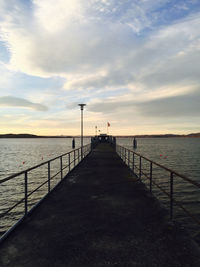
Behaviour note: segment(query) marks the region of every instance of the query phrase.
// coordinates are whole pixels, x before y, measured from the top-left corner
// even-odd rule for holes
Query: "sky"
[[[200,132],[200,0],[194,0],[55,0],[0,0],[0,133],[26,133],[44,135],[80,135],[80,112],[79,103],[85,103],[84,116],[84,134],[89,135],[94,135],[96,125],[100,133],[107,133],[107,122],[110,123],[109,134],[116,135],[156,134],[172,133],[183,134]]]

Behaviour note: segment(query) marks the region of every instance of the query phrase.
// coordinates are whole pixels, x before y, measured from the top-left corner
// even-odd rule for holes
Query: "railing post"
[[[134,174],[135,161],[135,155],[136,154],[132,153],[133,155],[133,159],[132,157],[133,162],[132,165],[133,163],[132,170]]]
[[[150,191],[152,194],[152,162],[150,162]]]
[[[139,168],[139,177],[141,180],[141,167],[142,169],[141,164],[141,157],[140,155]]]
[[[80,153],[78,148],[78,164],[80,161]]]
[[[70,157],[70,152],[68,155],[68,165],[69,171],[70,173],[70,166],[71,168],[70,164],[71,166]]]
[[[126,153],[127,151],[125,147],[124,150],[124,159],[126,165]]]
[[[74,152],[74,168],[75,166],[75,160],[76,162],[75,157],[75,149]]]
[[[62,164],[63,166],[62,161],[62,155],[60,158],[60,162],[61,176],[61,181],[63,178],[63,168]]]
[[[170,172],[170,219],[173,219],[173,172]]]
[[[50,186],[50,160],[48,163],[48,193],[49,193],[51,189]]]
[[[130,164],[130,150],[128,150],[128,168]]]
[[[24,176],[25,181],[24,179],[25,185],[25,217],[27,215],[28,209],[28,179],[27,170],[25,173],[25,178]]]

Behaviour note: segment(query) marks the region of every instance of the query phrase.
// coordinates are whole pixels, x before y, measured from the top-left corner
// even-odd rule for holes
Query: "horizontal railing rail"
[[[174,207],[175,205],[184,211],[184,213],[188,215],[192,220],[200,226],[200,218],[194,215],[191,211],[184,207],[182,203],[181,202],[176,200],[174,196],[174,182],[175,178],[180,178],[184,181],[191,185],[195,186],[196,190],[200,188],[200,183],[197,182],[187,177],[156,162],[151,160],[144,156],[143,156],[136,152],[122,146],[118,145],[116,145],[116,151],[117,153],[131,170],[135,175],[137,170],[138,174],[137,175],[141,180],[143,176],[144,177],[148,180],[149,180],[149,187],[151,193],[152,191],[153,184],[154,185],[163,193],[167,196],[170,201],[170,219],[173,219],[174,215]],[[168,188],[169,192],[155,181],[156,180],[153,173],[155,166],[160,168],[165,171],[169,174],[168,178],[169,186]],[[147,174],[143,169],[143,167],[144,161],[149,163],[148,172]],[[137,160],[137,165],[136,162],[136,158]]]
[[[86,145],[78,148],[49,160],[34,166],[27,169],[11,175],[5,178],[0,180],[0,186],[4,186],[6,189],[6,183],[13,180],[18,178],[22,175],[24,176],[23,185],[22,183],[23,192],[22,192],[24,196],[22,197],[12,205],[6,208],[4,208],[2,203],[4,198],[7,205],[8,200],[3,196],[2,191],[0,197],[1,205],[0,209],[3,209],[3,212],[0,213],[0,217],[1,221],[14,210],[18,206],[24,202],[24,208],[19,220],[11,227],[4,232],[0,238],[0,242],[6,237],[8,233],[18,225],[19,221],[22,221],[26,216],[29,213],[38,205],[38,202],[42,201],[63,179],[63,178],[89,154],[91,150],[91,144]],[[47,176],[45,180],[38,185],[37,183],[35,188],[30,192],[28,192],[29,186],[29,175],[31,171],[39,168],[43,166],[47,166]],[[41,199],[34,204],[29,211],[29,198],[36,192],[46,184],[48,185],[47,192],[43,195]],[[60,160],[59,164],[58,169],[55,173],[51,175],[52,172],[51,163],[58,160]],[[60,174],[60,178],[54,186],[51,185],[51,181]],[[67,171],[65,175],[62,174],[65,169]],[[8,196],[8,190],[4,190],[4,191]],[[12,195],[12,186],[10,189]],[[65,163],[64,159],[65,157]]]

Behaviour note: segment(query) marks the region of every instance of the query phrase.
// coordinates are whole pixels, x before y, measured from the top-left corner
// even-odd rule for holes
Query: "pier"
[[[0,245],[0,267],[8,267],[30,267],[34,266],[49,267],[109,266],[123,267],[128,266],[157,266],[161,267],[200,266],[200,250],[180,226],[168,220],[166,210],[161,206],[159,201],[150,193],[138,177],[125,164],[109,143],[99,143],[59,184],[32,213],[28,215]]]

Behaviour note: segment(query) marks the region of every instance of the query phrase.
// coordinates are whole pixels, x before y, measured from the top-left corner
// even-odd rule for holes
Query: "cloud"
[[[117,89],[122,88],[128,88],[134,93],[139,91],[148,94],[154,91],[159,91],[163,88],[168,88],[168,92],[170,95],[174,88],[179,88],[179,95],[182,91],[183,87],[188,86],[195,86],[199,84],[200,80],[200,66],[199,39],[200,35],[198,30],[200,26],[199,14],[190,17],[175,24],[161,29],[159,31],[153,32],[151,36],[148,35],[140,40],[133,39],[128,41],[133,45],[127,48],[126,53],[121,48],[112,60],[104,60],[104,65],[97,69],[94,63],[94,71],[90,71],[77,75],[70,75],[64,87],[69,90],[72,89],[93,89],[93,90],[101,88],[108,90],[113,88]]]
[[[94,101],[88,105],[88,107],[89,111],[94,112],[99,112],[105,114],[112,113],[121,112],[123,109],[128,108],[131,113],[131,108],[133,108],[135,103],[135,102],[133,99],[132,101],[128,100],[118,99],[118,101],[116,98],[108,100],[110,99],[108,99],[103,101]]]
[[[123,37],[127,36],[127,28],[119,23],[116,24],[101,22],[96,19],[91,22],[84,12],[81,13],[83,1],[73,1],[73,4],[68,1],[58,0],[55,8],[51,1],[39,1],[35,0],[33,3],[33,13],[31,23],[29,17],[21,14],[25,14],[23,5],[19,5],[18,9],[4,10],[7,14],[2,24],[3,35],[1,36],[7,41],[11,54],[10,67],[15,70],[19,70],[32,75],[44,76],[59,75],[65,75],[79,72],[84,73],[102,67],[106,61],[113,59],[117,52],[121,52],[121,48],[126,47],[126,42]],[[51,16],[56,12],[60,16]]]
[[[200,117],[200,110],[199,106],[200,100],[200,90],[199,90],[187,95],[178,95],[180,96],[169,97],[153,100],[146,102],[141,103],[137,103],[137,106],[141,114],[150,117],[173,118],[174,116],[177,118],[185,117],[185,118],[189,117],[193,118],[195,117],[199,119]]]
[[[47,111],[48,109],[47,107],[41,104],[31,102],[25,99],[9,96],[2,96],[4,97],[0,97],[0,106],[3,107],[12,107],[29,108],[38,111]]]
[[[34,8],[34,16],[38,22],[38,23],[44,30],[50,32],[48,33],[53,33],[64,30],[66,26],[67,25],[71,23],[71,21],[78,21],[83,20],[82,11],[83,7],[82,9],[81,1],[77,0],[69,1],[71,0],[58,0],[55,6],[55,1],[53,0],[42,0],[44,1],[37,0],[33,0]],[[59,14],[59,16],[55,16],[55,14]]]
[[[11,73],[6,67],[6,65],[4,63],[0,62],[0,72],[1,76],[0,81],[0,89],[3,90],[1,89],[6,88],[10,87],[12,74]]]
[[[74,89],[96,88],[123,87],[132,88],[131,84],[156,87],[160,86],[162,82],[180,82],[181,76],[188,72],[190,68],[185,62],[191,58],[193,68],[198,75],[199,61],[198,55],[200,18],[199,13],[169,26],[162,27],[159,31],[152,25],[154,21],[153,15],[159,8],[161,14],[168,1],[128,1],[98,1],[90,0],[86,3],[79,0],[72,1],[58,0],[55,6],[52,0],[33,0],[31,9],[27,13],[27,7],[15,0],[13,7],[9,10],[9,4],[4,1],[4,17],[2,25],[2,38],[6,40],[11,54],[10,68],[32,75],[47,77],[58,75],[67,79],[65,86],[67,90]],[[144,28],[151,28],[150,32],[139,37],[137,35],[140,31],[141,35]],[[196,74],[194,78],[200,82]]]
[[[200,98],[200,91],[198,87],[198,90],[193,91],[192,93],[186,91],[184,95],[180,95],[156,97],[152,100],[153,99],[147,100],[149,99],[143,100],[145,101],[135,99],[128,95],[124,97],[118,99],[112,98],[102,101],[94,101],[88,105],[89,111],[94,112],[106,114],[112,114],[117,116],[121,113],[126,113],[126,117],[131,121],[131,118],[133,113],[140,118],[142,117],[163,118],[163,119],[177,117],[175,118],[188,117],[195,118],[193,117],[200,118],[200,110],[199,106]]]
[[[99,3],[91,0],[86,4],[78,0],[72,2],[70,1],[58,0],[55,6],[52,0],[46,0],[42,1],[34,0],[32,8],[31,23],[26,8],[18,1],[14,1],[18,8],[8,11],[9,4],[6,4],[7,8],[2,9],[6,14],[2,28],[6,34],[5,39],[6,37],[12,51],[24,54],[23,58],[27,58],[31,57],[31,53],[38,53],[46,59],[46,55],[51,55],[46,65],[60,55],[60,64],[63,68],[63,63],[66,65],[71,57],[80,59],[78,55],[86,56],[89,61],[93,59],[96,63],[95,57],[102,62],[101,57],[103,55],[108,56],[108,61],[111,50],[115,50],[113,55],[116,55],[121,46],[127,48],[126,44],[131,48],[133,44],[129,44],[132,40],[131,36],[133,31],[127,24],[124,18],[127,17],[127,12],[131,13],[129,20],[137,19],[144,26],[145,24],[137,18],[142,13],[146,18],[148,11],[156,7],[152,0],[147,3],[138,4],[136,0],[132,3],[124,4],[120,1],[99,1]],[[117,14],[114,21],[107,16],[107,13]],[[42,64],[41,57],[32,59]],[[44,43],[48,44],[48,48],[36,45]],[[17,64],[14,59],[16,55],[13,52],[13,63]],[[162,1],[157,1],[157,7],[159,7]],[[56,70],[57,63],[52,66]],[[17,63],[23,66],[23,61]],[[22,45],[20,50],[19,42]],[[55,17],[55,13],[60,15]],[[92,50],[96,49],[94,54]],[[141,6],[138,8],[134,7]]]
[[[145,122],[145,117],[161,117],[157,109],[163,110],[164,118],[174,117],[175,108],[173,103],[177,102],[177,116],[199,116],[194,95],[199,90],[200,76],[200,55],[199,51],[200,43],[200,16],[199,9],[191,9],[192,2],[188,0],[184,1],[184,9],[181,1],[155,0],[146,1],[96,0],[81,1],[57,0],[55,5],[53,0],[38,0],[28,1],[12,0],[12,2],[3,0],[0,5],[1,21],[1,39],[6,43],[10,53],[10,62],[5,66],[14,72],[19,71],[33,76],[44,77],[61,77],[65,83],[63,87],[56,88],[53,97],[49,96],[49,101],[53,102],[54,111],[65,107],[69,111],[73,104],[68,103],[88,102],[87,109],[90,113],[102,117],[109,113],[113,120],[123,117],[131,123],[135,123],[135,115]],[[25,94],[24,99],[28,94],[28,98],[34,102],[45,98],[42,89],[39,97],[39,91]],[[3,85],[10,80],[6,79]],[[193,6],[198,5],[193,1]],[[170,108],[167,112],[167,104]],[[182,103],[185,109],[181,108]],[[28,2],[32,4],[24,4]]]

